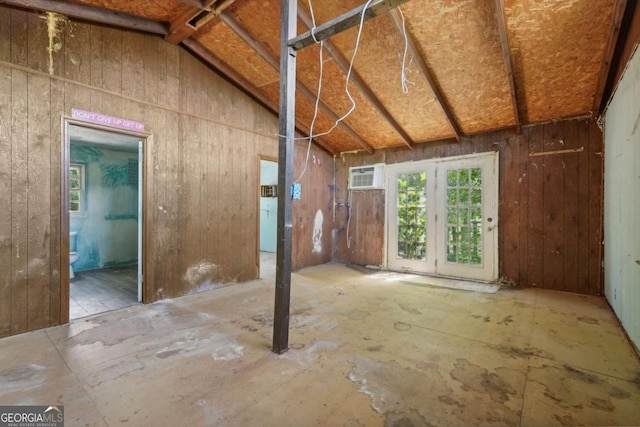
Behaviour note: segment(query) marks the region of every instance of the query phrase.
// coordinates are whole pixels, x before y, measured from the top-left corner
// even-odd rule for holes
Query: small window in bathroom
[[[79,164],[71,164],[69,172],[69,212],[81,212],[83,208],[84,175],[84,166]]]

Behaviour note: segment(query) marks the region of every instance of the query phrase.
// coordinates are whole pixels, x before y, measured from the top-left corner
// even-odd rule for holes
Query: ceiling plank
[[[592,108],[593,117],[597,117],[601,110],[603,101],[603,97],[608,79],[613,57],[616,47],[625,11],[627,4],[627,0],[617,0],[615,6],[612,16],[606,50],[604,55],[597,87]]]
[[[510,89],[513,111],[517,133],[521,134],[521,123],[518,108],[517,97],[512,60],[511,51],[508,36],[506,22],[506,17],[504,7],[504,0],[495,0],[495,9],[496,17],[501,43]]]
[[[352,69],[351,76],[351,80],[362,93],[369,102],[377,109],[380,114],[402,139],[403,143],[412,150],[414,143],[412,139],[381,102],[357,71]],[[348,60],[330,40],[325,40],[324,43],[325,48],[336,63],[346,74],[350,64]],[[298,16],[307,28],[311,29],[313,26],[313,22],[310,16],[304,9],[298,7]]]
[[[218,57],[210,52],[202,45],[193,39],[190,38],[183,41],[182,45],[222,75],[230,80],[277,116],[278,112],[278,104],[265,95],[261,90],[234,69],[232,68]],[[326,142],[319,138],[314,138],[314,141],[323,149],[333,156],[338,153]],[[296,124],[298,132],[304,137],[308,138],[309,132],[309,128],[297,119]]]
[[[428,68],[423,58],[419,52],[412,36],[407,29],[406,33],[408,46],[408,54],[413,57],[414,62],[418,68],[421,74],[431,89],[433,94],[437,101],[442,111],[454,132],[454,136],[457,142],[461,142],[461,133],[460,128],[456,120],[446,99],[439,88],[431,72]],[[402,18],[397,8],[388,12],[400,36],[404,38],[405,31],[403,27]]]
[[[362,21],[362,13],[366,3],[329,21],[315,28],[313,34],[309,31],[301,35],[290,40],[288,45],[298,50],[311,45],[356,26]],[[364,13],[364,22],[393,9],[408,1],[409,0],[373,0],[369,5]]]
[[[64,0],[53,1],[49,0],[2,0],[0,3],[13,6],[41,11],[47,11],[61,14],[70,17],[95,23],[105,24],[154,34],[165,35],[168,33],[168,26],[163,23],[124,13],[112,11],[104,8],[69,2]]]
[[[217,17],[223,22],[268,63],[275,69],[280,71],[280,64],[278,59],[263,45],[250,34],[233,16],[224,11]],[[350,136],[369,153],[373,153],[374,149],[356,132],[344,121],[339,121],[338,126]],[[316,103],[316,95],[299,80],[297,80],[296,85],[297,90],[299,91],[313,103]],[[335,122],[339,120],[339,116],[328,107],[324,102],[319,101],[319,108],[329,119]]]

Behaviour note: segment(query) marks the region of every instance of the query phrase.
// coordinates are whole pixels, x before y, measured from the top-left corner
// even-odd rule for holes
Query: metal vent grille
[[[136,159],[128,159],[128,184],[132,186],[138,186],[138,179],[139,171],[138,160]]]

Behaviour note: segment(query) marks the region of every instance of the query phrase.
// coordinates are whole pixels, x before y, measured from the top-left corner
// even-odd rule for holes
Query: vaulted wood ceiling
[[[318,143],[332,153],[403,146],[409,148],[416,144],[452,138],[464,142],[464,136],[504,128],[519,128],[523,125],[598,113],[626,2],[626,0],[409,0],[403,6],[365,23],[353,70],[350,91],[356,103],[356,110],[330,134],[316,138]],[[276,111],[279,93],[280,0],[2,0],[5,4],[57,12],[72,17],[160,34],[169,42],[183,45],[239,85],[268,107]],[[357,27],[325,41],[323,85],[315,134],[328,129],[352,106],[345,91],[345,76],[356,41]],[[297,125],[300,132],[307,135],[313,115],[319,72],[319,45],[314,45],[298,51]],[[315,21],[320,24],[363,4],[365,0],[312,0]],[[312,24],[308,1],[299,2],[299,33],[307,32]],[[405,45],[408,53],[406,72],[408,92],[404,93],[401,86],[402,61]],[[406,24],[406,42],[402,28],[403,16]]]

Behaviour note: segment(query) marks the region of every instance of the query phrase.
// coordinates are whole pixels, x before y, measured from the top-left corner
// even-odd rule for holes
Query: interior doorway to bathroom
[[[145,135],[124,133],[104,128],[69,122],[66,126],[62,176],[63,214],[69,235],[69,252],[66,258],[69,271],[68,293],[69,297],[69,319],[72,320],[137,304],[143,300],[143,224],[144,172],[143,155],[145,147]]]
[[[260,252],[259,257],[260,269],[259,271],[261,279],[275,274],[277,242],[277,207],[278,166],[277,159],[268,157],[260,156],[259,161],[260,192],[259,195],[259,218],[258,220],[259,240],[258,244]]]

